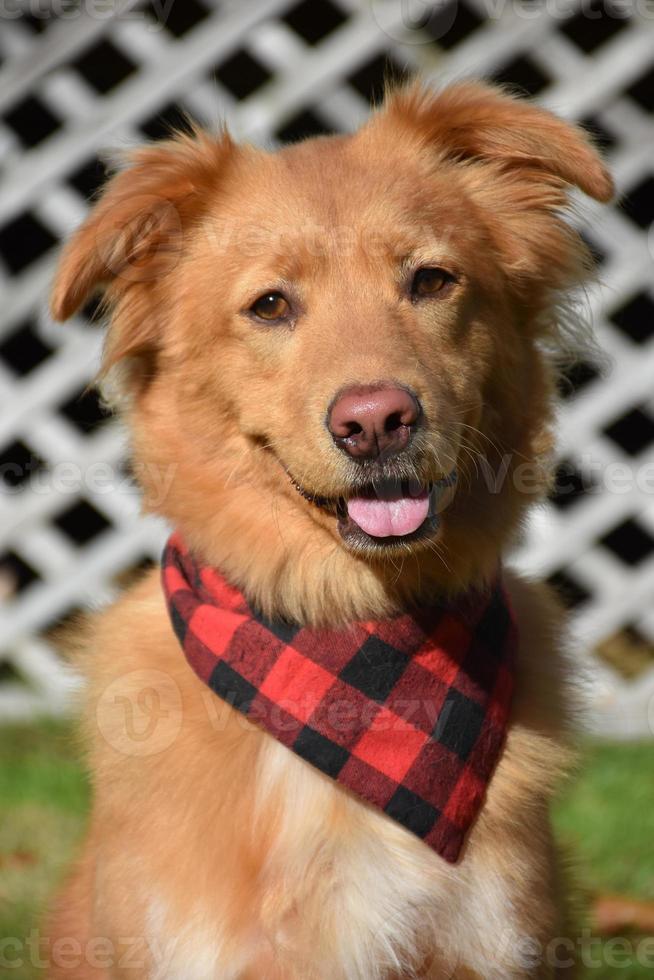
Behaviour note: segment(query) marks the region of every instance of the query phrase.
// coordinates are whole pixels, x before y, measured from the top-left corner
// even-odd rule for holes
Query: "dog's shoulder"
[[[570,729],[573,716],[579,717],[575,688],[578,683],[578,661],[571,655],[567,626],[567,616],[557,597],[550,587],[507,569],[504,574],[504,581],[516,622],[518,634],[517,679],[514,714],[517,719],[546,733],[563,735]]]
[[[153,649],[160,650],[157,659],[175,648],[175,640],[168,618],[160,582],[160,568],[154,567],[149,569],[134,582],[107,608],[87,615],[70,631],[67,645],[72,652],[71,659],[89,683],[103,683],[125,670],[151,666]]]
[[[83,677],[83,715],[86,740],[95,756],[94,764],[129,760],[151,760],[179,738],[196,718],[206,719],[206,709],[202,700],[207,694],[206,688],[189,668],[171,625],[160,583],[159,567],[149,570],[109,608],[87,618],[72,635],[73,662]]]
[[[575,725],[578,721],[581,698],[578,689],[579,679],[566,644],[565,615],[556,598],[547,587],[509,571],[505,575],[505,582],[517,624],[518,642],[516,688],[510,724],[504,752],[489,791],[485,816],[497,815],[502,822],[511,823],[524,806],[548,799],[575,761]]]

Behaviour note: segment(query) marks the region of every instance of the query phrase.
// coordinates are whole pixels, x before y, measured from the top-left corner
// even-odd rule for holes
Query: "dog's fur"
[[[417,598],[464,589],[489,577],[524,514],[548,483],[554,375],[550,353],[560,343],[568,293],[588,275],[587,250],[562,215],[573,185],[601,202],[611,198],[611,179],[582,133],[540,109],[481,84],[463,83],[434,94],[415,86],[396,92],[356,135],[311,139],[272,153],[197,133],[141,149],[115,178],[63,255],[52,300],[54,316],[64,320],[100,285],[112,313],[105,364],[117,374],[145,499],[181,530],[192,548],[220,569],[267,612],[318,625],[384,617]],[[93,620],[77,644],[88,682],[86,726],[94,788],[94,813],[81,862],[52,912],[50,938],[108,939],[112,950],[51,966],[51,978],[149,977],[153,980],[369,980],[551,977],[555,969],[535,947],[564,934],[561,893],[548,822],[548,799],[567,761],[567,699],[558,612],[543,590],[506,574],[520,629],[518,689],[506,748],[460,862],[450,866],[400,826],[357,800],[214,698],[189,669],[170,627],[155,570],[107,612]],[[311,495],[337,499],[353,484],[355,466],[334,445],[324,424],[327,405],[342,385],[373,383],[390,378],[418,392],[427,422],[410,465],[424,482],[458,465],[459,489],[435,540],[378,552],[352,551],[340,540],[335,514],[296,492],[288,473]],[[444,297],[411,303],[403,284],[416,266],[443,266],[457,278]],[[243,310],[271,287],[290,294],[298,311],[292,322],[274,326],[257,323]],[[136,742],[126,715],[147,703],[156,706],[151,742]],[[156,500],[162,472],[171,476],[165,500]]]

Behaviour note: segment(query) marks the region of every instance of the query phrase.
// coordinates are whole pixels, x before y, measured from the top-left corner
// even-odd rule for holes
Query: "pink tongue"
[[[388,500],[361,498],[352,498],[347,503],[348,515],[360,528],[373,537],[401,536],[409,534],[417,530],[427,517],[429,509],[429,494],[426,490],[416,497],[400,497],[396,499]]]

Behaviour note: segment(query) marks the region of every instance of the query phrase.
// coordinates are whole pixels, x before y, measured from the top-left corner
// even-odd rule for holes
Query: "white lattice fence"
[[[613,361],[608,380],[589,361],[573,371],[562,412],[560,493],[533,519],[519,563],[559,584],[573,606],[581,651],[602,648],[605,660],[589,660],[599,681],[594,727],[626,734],[647,731],[647,707],[654,690],[651,655],[654,634],[654,295],[652,281],[654,243],[654,18],[645,7],[562,0],[556,5],[535,0],[449,0],[439,5],[401,0],[231,0],[181,0],[59,3],[23,2],[24,16],[15,18],[16,6],[0,0],[0,541],[0,718],[64,711],[74,681],[50,647],[49,628],[74,610],[109,600],[128,570],[158,555],[165,531],[157,521],[138,518],[138,495],[121,465],[125,443],[116,423],[104,418],[95,396],[85,389],[97,366],[101,337],[91,307],[66,328],[51,324],[44,309],[57,244],[82,220],[104,173],[97,154],[109,147],[160,136],[186,112],[213,128],[226,116],[236,135],[268,143],[331,130],[352,129],[367,116],[369,96],[379,94],[383,72],[420,71],[442,78],[481,75],[512,82],[564,115],[588,124],[605,146],[623,198],[619,207],[589,212],[588,233],[608,287],[591,291],[590,301],[600,343]],[[619,650],[621,667],[633,665],[638,678],[628,681],[606,663]]]

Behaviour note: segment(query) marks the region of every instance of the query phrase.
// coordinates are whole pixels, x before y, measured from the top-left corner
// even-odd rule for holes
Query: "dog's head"
[[[604,202],[611,196],[611,179],[582,133],[542,110],[481,84],[464,83],[434,95],[416,86],[397,93],[353,136],[315,138],[272,153],[199,134],[140,149],[113,181],[64,254],[53,296],[53,315],[65,319],[100,285],[112,314],[105,364],[122,366],[136,454],[149,500],[184,531],[191,542],[245,586],[269,569],[257,588],[263,601],[292,566],[302,567],[307,592],[354,571],[387,584],[397,575],[399,555],[415,557],[402,580],[414,591],[423,582],[460,583],[490,570],[502,543],[544,479],[537,471],[548,445],[551,375],[542,347],[556,338],[560,299],[584,278],[588,265],[584,244],[561,215],[573,186]],[[166,499],[156,502],[155,470],[175,467]],[[514,474],[527,463],[537,468],[518,487]]]

